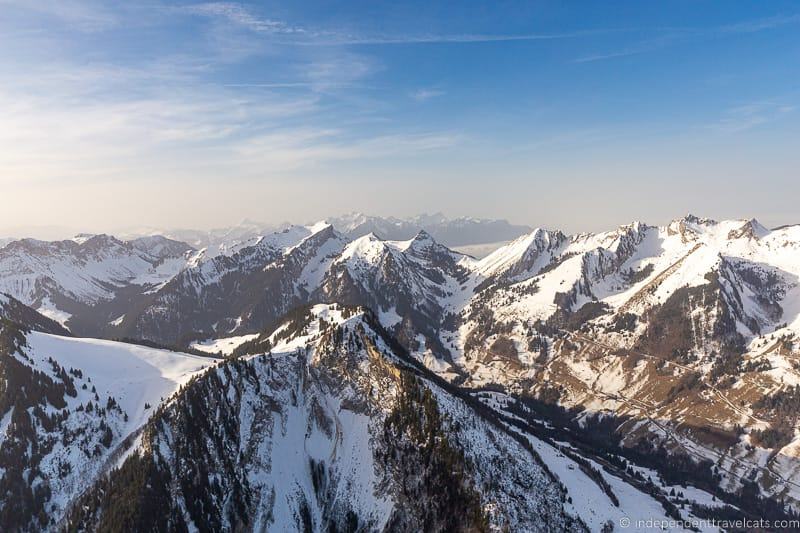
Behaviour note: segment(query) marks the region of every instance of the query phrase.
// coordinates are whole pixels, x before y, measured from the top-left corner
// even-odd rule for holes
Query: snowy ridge
[[[626,311],[644,312],[658,302],[663,302],[679,288],[707,284],[706,275],[732,264],[761,271],[768,264],[787,290],[796,285],[800,270],[797,266],[799,241],[791,228],[769,231],[756,222],[746,220],[717,222],[689,216],[660,229],[635,223],[608,233],[555,238],[550,233],[539,230],[504,247],[477,263],[475,271],[479,279],[497,277],[507,271],[517,274],[510,280],[522,287],[536,285],[537,293],[513,300],[511,304],[518,314],[529,308],[532,315],[545,318],[555,311],[556,294],[574,291],[576,296],[571,306],[575,310],[588,301],[600,301],[615,309],[624,307]],[[514,284],[506,291],[497,295],[497,301],[514,288]],[[795,314],[790,322],[800,318]]]
[[[372,234],[354,240],[345,248],[340,257],[335,260],[333,267],[345,267],[350,276],[365,289],[378,288],[382,283],[403,282],[407,290],[404,294],[415,298],[428,299],[440,292],[441,274],[454,275],[457,263],[465,258],[458,254],[435,242],[424,230],[413,238],[405,241],[385,241]],[[426,275],[436,270],[439,275],[432,279]],[[441,296],[436,301],[441,305]]]
[[[206,249],[200,251],[192,260],[187,270],[178,281],[186,287],[192,287],[200,291],[202,286],[216,283],[229,272],[246,272],[265,267],[290,251],[306,239],[321,230],[323,226],[315,225],[313,226],[292,226],[276,233],[255,238],[252,242],[245,243],[240,247],[228,251],[231,253],[212,254]]]
[[[485,257],[476,266],[476,271],[486,277],[502,274],[511,271],[511,276],[527,273],[534,273],[548,265],[552,260],[561,246],[566,241],[566,237],[560,232],[551,232],[538,228],[529,234],[522,236]]]

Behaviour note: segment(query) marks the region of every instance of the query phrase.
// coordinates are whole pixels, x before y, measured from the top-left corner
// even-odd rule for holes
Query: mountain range
[[[230,232],[181,241],[176,234],[119,238],[89,234],[65,241],[16,240],[0,248],[0,375],[5,378],[0,394],[0,522],[3,530],[398,531],[610,531],[622,518],[663,520],[795,518],[800,508],[800,225],[769,230],[753,219],[717,221],[689,215],[659,227],[636,222],[602,233],[569,235],[556,230],[517,228],[505,223],[431,216],[406,221],[354,215],[306,226],[290,226],[271,232]],[[453,250],[464,232],[486,239],[512,240],[480,259]]]
[[[423,230],[432,235],[438,242],[451,247],[499,243],[513,239],[532,230],[529,226],[512,224],[505,220],[464,217],[451,219],[440,213],[431,215],[425,214],[406,218],[382,217],[354,212],[325,219],[344,235],[350,238],[357,238],[372,233],[385,240],[407,240]],[[207,248],[212,251],[225,252],[246,244],[262,236],[282,230],[293,225],[289,223],[266,224],[247,219],[234,226],[203,231],[187,229],[166,230],[157,228],[142,228],[125,231],[122,236],[126,239],[158,235],[185,242],[198,249]]]

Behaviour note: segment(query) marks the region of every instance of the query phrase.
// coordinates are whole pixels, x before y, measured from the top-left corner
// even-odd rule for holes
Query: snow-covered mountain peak
[[[754,218],[746,219],[730,219],[717,221],[709,218],[695,216],[690,214],[682,218],[671,221],[666,228],[670,234],[681,234],[690,239],[704,236],[706,241],[711,240],[720,240],[744,238],[758,239],[767,235],[771,231]]]
[[[145,252],[157,258],[171,257],[175,257],[183,255],[193,251],[192,247],[185,243],[178,241],[159,235],[140,237],[127,242],[132,246],[138,250]]]
[[[680,220],[688,224],[692,224],[696,226],[713,226],[719,223],[717,221],[707,217],[700,217],[690,213],[678,220]]]
[[[368,223],[376,217],[371,217],[359,212],[350,212],[337,217],[332,218],[333,223],[341,232],[348,233]]]
[[[754,218],[745,221],[736,229],[729,232],[728,238],[733,239],[739,238],[754,239],[759,239],[766,236],[770,233],[770,230],[765,227]]]
[[[703,233],[705,228],[716,226],[717,222],[711,219],[702,218],[689,214],[684,217],[673,220],[667,225],[667,231],[669,235],[679,235],[683,242],[695,241],[698,234]]]
[[[257,246],[268,246],[277,250],[286,250],[296,245],[304,238],[313,233],[309,227],[300,225],[292,225],[280,231],[270,234],[262,236],[259,240]]]
[[[97,234],[88,237],[79,244],[82,249],[86,251],[96,251],[100,252],[125,247],[126,243],[111,235],[105,234]]]
[[[411,218],[410,221],[422,226],[427,225],[443,224],[449,221],[459,223],[457,222],[468,220],[464,217],[449,220],[442,212],[436,212],[438,213],[430,214],[424,213]]]
[[[281,256],[286,254],[307,239],[321,233],[333,231],[332,225],[324,221],[309,225],[289,225],[281,230],[251,238],[228,247],[216,246],[205,250],[200,258],[195,261],[195,265],[214,259],[219,256],[226,256],[230,257],[239,256],[243,257],[256,255]]]
[[[514,276],[527,272],[532,272],[537,268],[544,268],[554,256],[556,250],[566,244],[569,238],[561,232],[537,228],[525,235],[524,235],[501,247],[478,262],[475,268],[480,275],[487,277],[507,274]]]
[[[412,240],[415,241],[433,241],[432,237],[426,230],[422,229],[421,230],[420,229]]]
[[[565,237],[565,234],[558,230],[550,230],[543,228],[535,228],[528,236],[526,240],[531,244],[536,243],[537,248],[540,244],[540,243],[546,246],[553,245],[557,245],[561,243]]]
[[[465,268],[472,268],[475,262],[472,258],[451,250],[438,242],[426,230],[420,230],[411,240],[398,242],[396,241],[388,243],[404,254],[404,256],[430,268],[440,269],[453,276],[456,263],[462,263]]]
[[[718,249],[723,249],[738,240],[749,241],[756,241],[767,236],[772,232],[754,219],[734,219],[715,221],[708,219],[699,219],[695,217],[687,218],[673,221],[664,229],[668,237],[679,237],[683,243],[703,244]]]
[[[332,225],[325,221],[321,221],[314,224],[306,226],[292,226],[279,234],[263,237],[260,242],[279,251],[282,255],[287,255],[293,250],[309,243],[321,243],[327,239],[336,238],[341,238]]]
[[[94,236],[94,234],[88,233],[79,233],[70,239],[78,244],[82,244]]]
[[[635,222],[618,227],[616,230],[606,233],[596,234],[597,248],[602,248],[618,254],[628,254],[632,253],[633,249],[643,241],[649,231],[655,228],[640,222]]]
[[[647,231],[653,227],[641,221],[633,221],[629,223],[619,226],[615,232],[616,234],[621,235],[634,235],[643,233]]]
[[[425,261],[437,261],[445,256],[452,258],[461,255],[451,251],[446,247],[440,244],[426,231],[420,230],[413,238],[401,241],[383,239],[371,232],[350,242],[343,251],[341,259],[350,261],[355,260],[374,265],[381,261],[386,255],[401,256],[406,259]]]
[[[345,248],[341,255],[341,259],[346,261],[359,260],[372,264],[377,263],[382,256],[387,252],[388,248],[387,243],[371,232],[350,242]]]
[[[395,245],[400,250],[405,251],[420,252],[431,248],[440,246],[426,230],[420,230],[414,237],[406,241],[396,241]]]
[[[317,233],[333,227],[331,223],[325,220],[322,220],[308,226],[307,225],[308,230],[312,233]]]

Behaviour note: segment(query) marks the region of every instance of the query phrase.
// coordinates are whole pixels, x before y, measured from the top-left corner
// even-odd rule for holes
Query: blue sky
[[[305,221],[353,210],[394,216],[444,210],[445,214],[509,218],[513,221],[570,230],[599,230],[635,219],[660,223],[690,211],[711,217],[757,217],[768,225],[800,221],[800,120],[800,6],[795,2],[239,2],[112,2],[72,0],[0,0],[0,187],[13,202],[0,211],[0,233],[17,233],[33,226],[59,226],[94,231],[143,225],[208,227],[230,224],[245,217],[266,221]]]

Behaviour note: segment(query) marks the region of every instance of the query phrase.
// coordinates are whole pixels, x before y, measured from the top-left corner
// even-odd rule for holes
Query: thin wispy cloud
[[[0,0],[0,8],[25,12],[44,17],[61,21],[76,30],[90,32],[107,30],[118,25],[120,19],[116,13],[101,3],[96,1],[66,0]]]
[[[404,34],[400,35],[384,34],[358,34],[331,29],[314,29],[292,24],[284,21],[262,17],[256,14],[245,5],[231,2],[209,2],[180,7],[178,11],[187,14],[219,19],[251,31],[280,38],[274,41],[278,44],[304,46],[421,44],[474,43],[553,40],[588,36],[629,30],[607,29],[580,30],[558,33],[490,34]],[[287,40],[287,35],[293,38]]]
[[[253,136],[287,127],[295,118],[309,120],[317,110],[316,99],[294,97],[243,99],[214,88],[186,88],[172,87],[142,95],[119,94],[96,99],[82,98],[80,87],[74,92],[47,90],[43,84],[37,93],[0,91],[0,102],[4,109],[4,127],[0,133],[0,144],[15,147],[13,151],[0,150],[0,183],[24,174],[28,180],[55,178],[84,180],[92,176],[127,180],[163,172],[167,169],[202,162],[212,167],[219,156]],[[148,169],[153,161],[159,161],[159,169]]]
[[[205,70],[193,62],[166,61],[139,67],[98,64],[47,64],[20,75],[0,87],[0,106],[4,109],[0,140],[0,146],[14,146],[13,150],[0,150],[0,185],[9,186],[19,183],[19,176],[25,176],[28,184],[67,179],[74,183],[110,179],[131,182],[154,176],[169,178],[229,175],[263,177],[333,162],[399,156],[410,157],[452,147],[460,141],[458,135],[448,132],[388,132],[368,134],[347,127],[358,115],[338,120],[339,127],[330,128],[330,111],[323,107],[314,92],[357,80],[375,69],[371,62],[353,53],[313,62],[302,67],[309,81],[285,83],[212,84],[202,80]],[[300,87],[311,90],[301,93],[273,89]],[[237,89],[264,88],[256,94]]]
[[[631,48],[614,52],[602,53],[589,55],[577,58],[572,61],[574,63],[586,63],[636,55],[650,51],[655,49],[655,46],[646,46],[644,45],[639,47]]]
[[[439,89],[423,88],[412,92],[410,95],[411,98],[419,102],[424,102],[434,98],[440,97],[446,94],[445,91]]]
[[[480,43],[526,41],[545,41],[583,37],[608,33],[614,33],[629,30],[599,29],[592,30],[557,33],[540,33],[499,35],[495,34],[457,34],[453,35],[443,34],[417,35],[410,34],[406,35],[365,36],[346,35],[306,41],[299,41],[293,44],[309,46],[336,45],[386,45],[437,44]]]
[[[637,55],[661,49],[676,43],[681,37],[677,34],[673,33],[660,36],[640,42],[622,49],[614,51],[592,54],[575,59],[571,62],[576,63],[586,63]]]
[[[711,125],[709,128],[724,133],[730,134],[743,132],[784,118],[788,115],[796,110],[795,106],[790,104],[768,101],[756,101],[734,107],[726,111],[723,117],[716,123]]]
[[[304,76],[315,90],[322,91],[327,91],[339,88],[354,86],[381,69],[381,65],[373,58],[360,54],[343,51],[332,55],[328,55],[313,59],[309,62],[300,64],[296,69],[298,75]]]
[[[255,83],[231,83],[223,84],[224,87],[237,88],[252,88],[275,89],[286,89],[307,88],[311,88],[315,85],[310,82],[264,82],[262,83],[259,82]]]
[[[347,132],[339,129],[314,129],[304,128],[300,129],[271,133],[250,139],[236,147],[235,156],[240,164],[244,163],[253,168],[267,168],[285,171],[317,166],[323,163],[350,160],[365,160],[398,156],[409,157],[451,148],[463,141],[459,134],[435,132],[395,134],[366,139],[346,139]]]
[[[259,17],[250,12],[246,7],[241,4],[228,2],[209,2],[184,6],[176,9],[187,14],[198,15],[213,18],[222,18],[233,24],[243,27],[256,32],[275,34],[306,34],[306,29],[290,25],[282,21]]]
[[[343,32],[335,29],[313,29],[279,20],[259,16],[245,5],[232,2],[213,2],[190,5],[180,8],[184,13],[223,19],[230,23],[254,32],[272,36],[277,44],[303,46],[334,46],[440,44],[458,44],[527,41],[545,41],[588,37],[612,34],[630,34],[651,31],[659,33],[657,37],[619,51],[602,52],[575,59],[576,63],[596,61],[633,55],[665,47],[680,40],[705,36],[742,33],[754,33],[800,22],[800,14],[781,15],[710,28],[665,27],[648,30],[644,28],[600,28],[548,33],[496,34],[402,34],[398,35]]]
[[[658,35],[654,38],[644,40],[634,45],[617,50],[593,53],[574,59],[572,63],[586,63],[630,56],[658,50],[678,43],[707,38],[738,34],[748,34],[771,30],[785,26],[800,23],[800,14],[792,14],[745,21],[739,23],[707,28],[679,27],[665,27],[647,30]]]
[[[715,30],[720,33],[752,33],[777,28],[783,26],[800,23],[800,14],[790,14],[752,20],[720,27]]]

